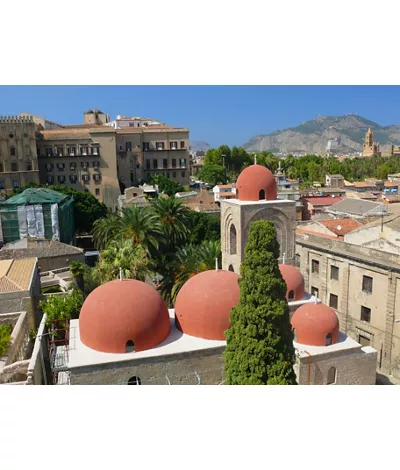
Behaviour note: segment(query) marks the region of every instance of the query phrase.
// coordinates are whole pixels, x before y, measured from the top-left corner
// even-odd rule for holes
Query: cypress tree
[[[240,294],[239,304],[232,309],[230,316],[231,327],[225,332],[227,344],[224,354],[226,385],[285,385],[296,384],[296,378],[293,368],[295,357],[293,342],[293,334],[290,322],[289,308],[286,299],[286,284],[281,275],[278,264],[279,248],[274,224],[270,221],[256,221],[251,224],[247,243],[245,249],[245,259],[241,265]]]

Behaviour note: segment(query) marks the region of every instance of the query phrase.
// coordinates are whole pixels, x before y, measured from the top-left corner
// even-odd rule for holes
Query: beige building
[[[303,234],[296,237],[296,263],[304,277],[306,289],[332,308],[337,312],[343,332],[364,346],[371,346],[378,351],[377,372],[400,379],[400,261],[397,254],[387,253],[369,247],[359,246],[317,235]]]
[[[18,116],[7,117],[0,117],[0,196],[10,194],[13,190],[30,182],[39,183],[39,171],[36,147],[36,138],[35,134],[36,128],[33,118]]]
[[[381,155],[379,143],[375,143],[374,138],[373,132],[372,132],[370,127],[369,127],[364,139],[362,155],[364,157],[380,156]]]
[[[343,189],[344,187],[344,178],[342,175],[336,174],[327,174],[325,178],[325,183],[327,187],[332,188],[339,188]]]

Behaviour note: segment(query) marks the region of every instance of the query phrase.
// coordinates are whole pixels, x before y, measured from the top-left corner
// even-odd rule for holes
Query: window
[[[65,165],[64,163],[57,163],[57,169],[60,171],[64,171]]]
[[[265,189],[264,191],[263,189],[259,191],[259,200],[265,200]]]
[[[128,382],[128,385],[141,385],[141,381],[140,377],[134,376],[130,378]]]
[[[53,151],[51,147],[47,147],[46,146],[45,151],[47,157],[52,157],[53,155]]]
[[[83,169],[87,169],[88,167],[88,162],[81,162],[81,166]]]
[[[156,159],[153,159],[153,169],[157,169],[158,168],[158,164]]]
[[[234,268],[233,268],[232,264],[230,265],[229,266],[228,270],[232,272],[234,272]]]
[[[181,172],[181,177],[184,178],[185,178],[186,172],[184,171]]]
[[[368,293],[372,293],[373,282],[373,278],[368,276],[363,275],[362,287],[362,291]]]
[[[93,168],[95,169],[99,169],[100,163],[98,161],[94,161],[93,164]]]
[[[82,180],[86,183],[89,182],[90,177],[88,176],[90,175],[85,174],[82,176]]]
[[[127,353],[131,352],[135,352],[135,346],[133,341],[129,340],[128,342],[127,340],[126,347],[126,351]]]
[[[335,367],[331,367],[328,371],[327,382],[328,386],[330,384],[335,384],[336,380],[336,369]]]
[[[15,156],[16,155],[15,148],[16,147],[10,147],[10,152],[11,156]]]
[[[75,184],[77,180],[77,176],[75,175],[69,175],[69,178],[70,182],[74,184],[74,182]]]
[[[52,171],[53,167],[53,164],[46,164],[45,167],[46,167],[46,171]]]
[[[57,156],[63,156],[64,152],[64,149],[61,147],[57,147]]]
[[[69,147],[69,155],[71,156],[75,156],[76,150],[76,148],[74,147]]]
[[[99,150],[98,147],[92,147],[92,155],[97,155],[99,154]]]
[[[150,160],[146,160],[146,169],[149,170],[150,170]]]
[[[326,337],[326,341],[325,345],[328,346],[332,344],[332,334],[330,333],[328,333]]]
[[[54,180],[53,176],[52,175],[48,175],[46,179],[46,180],[48,184],[52,184]]]
[[[176,168],[176,159],[172,159],[172,168]]]
[[[317,288],[313,286],[311,288],[311,293],[313,296],[318,298],[319,292],[318,288]]]
[[[143,142],[143,151],[149,151],[149,143],[147,142]]]
[[[58,182],[60,183],[64,183],[65,181],[65,175],[59,175],[58,178]]]
[[[159,150],[164,150],[164,142],[156,142],[156,149]]]
[[[178,147],[177,142],[170,142],[170,149],[172,150],[176,150]]]
[[[181,168],[185,168],[185,160],[183,159],[179,159],[179,163]]]
[[[85,156],[88,155],[88,147],[84,146],[82,146],[81,149],[81,155]]]
[[[77,163],[73,162],[71,163],[70,164],[70,170],[74,171],[76,168],[76,164]]]
[[[329,306],[332,308],[337,309],[338,307],[338,296],[334,294],[330,294],[329,302]]]
[[[314,273],[318,274],[319,272],[319,261],[315,260],[312,260],[312,264],[311,269],[313,274]]]
[[[176,178],[176,172],[173,172],[173,178]]]
[[[132,149],[132,143],[129,141],[125,143],[126,151],[131,151]]]
[[[237,252],[237,233],[234,224],[231,224],[230,229],[230,254],[236,254]]]
[[[28,171],[32,171],[32,163],[28,162],[26,164],[26,170]]]
[[[370,338],[365,337],[367,336],[359,335],[358,337],[358,341],[363,347],[366,346],[370,346],[371,342]]]
[[[292,291],[289,291],[288,298],[289,301],[291,301],[295,300],[295,297],[294,290],[290,290]]]
[[[295,266],[298,268],[300,268],[301,261],[301,257],[300,254],[296,254],[295,257]]]
[[[331,280],[339,280],[339,268],[335,266],[331,266],[331,270],[330,277]]]
[[[10,138],[13,138],[14,136],[11,132],[9,135]]]
[[[14,188],[18,188],[20,184],[19,185],[19,180],[13,180],[13,186]]]
[[[94,174],[93,176],[93,180],[96,182],[100,182],[101,178],[101,175],[99,174]]]
[[[14,162],[12,162],[11,167],[11,171],[18,171],[18,163]]]
[[[370,323],[371,315],[371,309],[367,307],[363,306],[361,306],[361,321],[363,321],[369,323]]]
[[[4,163],[0,162],[0,172],[3,172],[4,170],[3,164]]]
[[[181,149],[185,149],[186,147],[185,142],[183,141],[180,142],[180,147]]]
[[[95,190],[95,195],[98,196],[100,195],[100,190],[101,189],[97,188]]]
[[[0,180],[0,189],[4,189],[5,185],[4,187],[4,181]]]
[[[168,161],[167,159],[163,159],[163,167],[164,169],[168,168]]]

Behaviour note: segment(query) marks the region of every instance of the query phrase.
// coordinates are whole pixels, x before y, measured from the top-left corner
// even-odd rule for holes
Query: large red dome
[[[304,279],[300,271],[295,267],[291,265],[285,264],[279,264],[279,268],[283,278],[285,280],[287,287],[286,298],[287,300],[296,301],[301,300],[305,294]]]
[[[157,290],[147,284],[136,280],[125,279],[111,281],[96,288],[86,299],[80,312],[79,323],[80,337],[82,342],[88,347],[98,351],[110,353],[125,353],[127,349],[127,343],[133,342],[134,350],[139,351],[150,349],[156,346],[166,339],[170,332],[170,320],[167,306]]]
[[[240,276],[233,272],[222,270],[210,270],[198,274],[189,279],[182,287],[177,297],[175,305],[175,314],[177,327],[184,333],[193,336],[211,340],[225,340],[224,332],[230,327],[230,313],[233,307],[238,304],[240,294],[238,280]]]
[[[277,200],[277,187],[275,179],[270,170],[263,166],[255,164],[244,169],[240,174],[236,183],[236,196],[238,200],[245,201],[272,200]]]
[[[331,308],[323,304],[307,303],[298,308],[294,313],[291,320],[292,327],[295,330],[296,342],[301,344],[313,346],[325,346],[329,344],[337,343],[339,338],[339,321],[335,311]]]

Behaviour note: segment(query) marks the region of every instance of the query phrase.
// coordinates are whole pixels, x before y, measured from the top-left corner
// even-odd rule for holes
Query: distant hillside
[[[191,141],[190,144],[190,149],[192,152],[199,151],[201,150],[206,151],[211,148],[209,144],[205,142],[201,141]]]
[[[384,127],[376,123],[354,114],[342,116],[318,116],[314,119],[303,123],[296,127],[276,131],[270,134],[262,134],[250,138],[242,147],[248,151],[269,151],[279,153],[286,153],[303,152],[320,154],[325,152],[329,139],[332,143],[332,150],[336,153],[350,153],[362,151],[362,145],[368,126],[374,133],[375,141],[380,143],[382,150],[390,144],[400,145],[400,125],[392,125]]]

